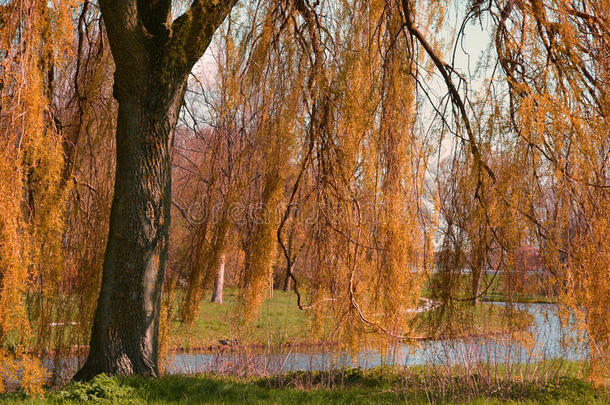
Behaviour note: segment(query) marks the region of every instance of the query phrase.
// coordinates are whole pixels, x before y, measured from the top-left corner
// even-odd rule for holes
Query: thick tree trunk
[[[215,283],[214,291],[212,297],[212,302],[222,304],[223,302],[223,291],[224,283],[225,261],[225,254],[223,253],[220,258],[220,262],[219,264],[218,271]]]
[[[158,341],[161,294],[168,248],[171,196],[171,149],[174,131],[185,90],[187,77],[193,66],[208,47],[214,33],[235,4],[237,0],[193,1],[187,11],[173,21],[171,1],[98,0],[115,64],[114,94],[119,106],[116,135],[117,159],[115,185],[100,293],[95,314],[88,358],[82,369],[76,374],[75,379],[88,379],[100,373],[124,375],[136,374],[158,376]]]
[[[167,259],[171,195],[171,148],[174,130],[185,87],[185,79],[165,83],[153,70],[143,77],[141,72],[122,72],[117,69],[115,76],[115,93],[119,106],[116,135],[117,147],[117,159],[114,197],[111,210],[109,236],[106,248],[101,288],[94,320],[89,357],[74,379],[89,379],[100,373],[123,375],[136,374],[158,376],[158,338],[161,295],[165,264]]]

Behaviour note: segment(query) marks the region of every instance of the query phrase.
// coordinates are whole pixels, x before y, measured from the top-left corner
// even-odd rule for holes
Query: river
[[[319,351],[310,348],[305,352],[262,353],[246,354],[237,352],[203,353],[174,353],[168,357],[167,372],[171,374],[184,374],[201,372],[236,371],[243,371],[245,367],[255,370],[273,373],[301,370],[326,370],[339,367],[356,367],[369,368],[384,365],[407,366],[429,364],[461,364],[477,362],[510,362],[519,363],[560,358],[568,360],[582,360],[587,358],[587,350],[583,342],[577,343],[577,334],[562,327],[555,304],[531,303],[533,304],[515,304],[517,309],[525,310],[532,314],[534,321],[529,331],[530,339],[526,342],[503,336],[478,338],[433,340],[425,341],[416,346],[399,344],[384,355],[374,350],[367,350],[356,353]]]
[[[292,351],[286,349],[282,352],[261,352],[249,353],[225,351],[216,353],[206,352],[170,353],[165,364],[165,371],[170,374],[188,374],[206,372],[229,372],[239,374],[250,372],[278,373],[301,370],[326,370],[342,367],[353,367],[370,368],[383,365],[408,366],[430,364],[471,364],[480,362],[493,363],[521,363],[561,358],[568,360],[582,360],[588,357],[586,346],[581,338],[579,343],[575,342],[577,335],[567,328],[562,328],[555,304],[529,303],[527,304],[514,304],[517,309],[528,311],[533,317],[533,322],[528,332],[528,343],[504,336],[457,339],[431,340],[421,342],[416,346],[399,344],[383,355],[376,350],[365,350],[355,353],[322,351],[321,349],[303,348]],[[59,373],[55,376],[60,380],[70,379],[80,364],[76,356],[60,360],[58,367]],[[45,363],[50,370],[53,363],[48,359]]]

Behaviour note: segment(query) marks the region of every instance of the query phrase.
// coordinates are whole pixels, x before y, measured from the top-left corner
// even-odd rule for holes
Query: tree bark
[[[114,196],[111,209],[109,233],[104,260],[101,288],[93,324],[89,354],[86,362],[74,378],[78,380],[89,379],[100,373],[123,375],[136,374],[158,376],[158,342],[162,287],[168,250],[171,197],[171,151],[174,132],[185,91],[188,74],[208,46],[215,31],[237,0],[195,0],[188,11],[171,23],[171,0],[157,0],[149,2],[138,0],[99,0],[115,65],[114,95],[118,103],[118,113],[116,134],[117,154]]]
[[[128,80],[117,70],[115,77],[115,93],[119,106],[116,135],[117,147],[117,162],[114,195],[110,218],[110,227],[103,269],[102,284],[95,316],[88,360],[75,378],[88,379],[101,372],[124,375],[135,374],[158,375],[158,340],[160,301],[165,264],[167,260],[171,194],[171,148],[174,130],[186,83],[184,79],[173,85],[160,85],[155,73],[149,71],[147,83],[138,83],[133,77]]]
[[[225,253],[221,254],[221,255],[214,290],[211,301],[215,303],[223,304],[223,291],[224,283],[225,261]]]

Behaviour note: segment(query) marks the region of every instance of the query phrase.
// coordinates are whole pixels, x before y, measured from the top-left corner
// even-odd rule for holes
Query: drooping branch
[[[320,24],[317,15],[309,5],[303,0],[295,0],[295,5],[297,9],[306,23],[309,31],[311,45],[315,59],[312,68],[312,72],[309,81],[309,87],[311,87],[322,65],[323,59],[323,53],[319,30],[320,30]]]
[[[470,149],[476,164],[481,165],[495,182],[495,175],[491,169],[482,158],[466,109],[465,104],[454,83],[449,72],[450,68],[434,50],[416,26],[412,16],[409,0],[402,0],[403,11],[405,19],[405,25],[410,35],[416,38],[417,40],[432,60],[434,64],[441,74],[450,94],[453,103],[457,106],[464,124],[468,137]]]

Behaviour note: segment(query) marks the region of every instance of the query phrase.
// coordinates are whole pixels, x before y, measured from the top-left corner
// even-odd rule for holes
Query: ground
[[[185,325],[180,322],[178,316],[173,319],[170,332],[169,345],[171,349],[205,349],[218,344],[220,339],[228,340],[239,335],[237,325],[239,325],[235,311],[238,298],[238,289],[229,288],[224,290],[224,304],[211,303],[208,296],[202,301],[200,313],[192,325]],[[309,334],[303,326],[307,324],[306,314],[298,309],[296,302],[296,294],[279,291],[275,291],[273,297],[264,302],[255,323],[241,338],[240,345],[267,344],[273,344],[306,340]]]
[[[115,403],[160,404],[174,403],[179,404],[284,404],[288,403],[303,404],[383,404],[406,403],[420,404],[431,403],[498,404],[502,403],[523,404],[610,404],[610,392],[607,388],[595,386],[586,380],[586,365],[579,363],[542,366],[525,380],[519,377],[519,371],[508,376],[506,370],[496,369],[491,377],[482,372],[470,373],[457,369],[446,371],[438,370],[430,375],[430,370],[422,367],[399,369],[380,368],[371,370],[349,369],[336,370],[332,372],[296,372],[276,376],[241,378],[206,375],[184,376],[167,376],[157,379],[135,378],[120,379],[102,376],[87,384],[79,383],[69,385],[60,390],[49,391],[44,399],[27,398],[22,394],[11,394],[0,398],[0,403],[15,404],[41,404],[97,402]]]
[[[328,372],[298,372],[275,376],[238,377],[225,375],[164,376],[158,379],[129,378],[120,379],[103,376],[88,384],[71,384],[61,389],[49,388],[44,399],[32,399],[18,393],[0,396],[0,403],[20,403],[43,404],[106,400],[113,403],[308,403],[405,403],[427,403],[431,400],[449,403],[498,403],[507,399],[519,403],[554,403],[561,398],[566,403],[610,403],[607,391],[597,389],[587,382],[584,375],[561,366],[561,373],[553,373],[553,381],[520,381],[513,378],[503,380],[494,378],[493,387],[487,380],[490,375],[473,377],[469,371],[461,376],[436,376],[424,375],[422,367],[396,370],[381,369],[375,370],[345,369]],[[224,304],[213,304],[206,298],[202,303],[200,312],[193,325],[184,325],[175,317],[170,326],[169,348],[175,350],[207,349],[220,346],[219,340],[228,340],[239,335],[238,348],[271,347],[278,344],[312,342],[307,328],[308,316],[297,308],[295,294],[278,291],[262,305],[257,322],[244,334],[237,334],[235,310],[238,296],[238,290],[226,289]],[[450,334],[460,336],[487,333],[501,333],[528,327],[532,317],[522,312],[511,318],[516,321],[507,326],[506,307],[482,302],[474,308],[465,302],[449,319],[458,319],[467,326],[462,329],[441,327],[433,331],[421,329],[421,334],[438,337]],[[437,319],[438,309],[418,316],[418,321],[427,325],[430,317]]]

